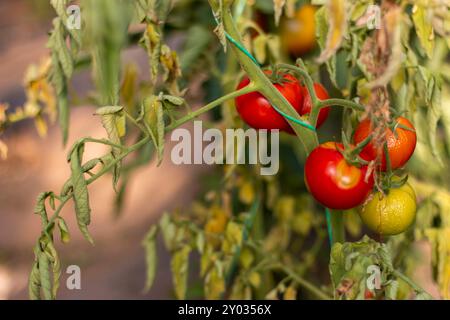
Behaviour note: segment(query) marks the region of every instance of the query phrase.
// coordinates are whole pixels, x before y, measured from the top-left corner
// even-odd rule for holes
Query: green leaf
[[[159,224],[161,229],[164,242],[165,245],[167,249],[171,251],[174,247],[173,245],[173,241],[175,237],[176,230],[175,225],[172,221],[170,216],[168,213],[164,213],[160,220]]]
[[[147,129],[150,136],[151,137],[157,151],[158,157],[158,165],[160,165],[162,161],[164,149],[164,138],[165,126],[163,108],[162,104],[159,98],[155,96],[151,96],[151,97],[144,99],[142,111],[144,124]]]
[[[175,294],[178,300],[184,299],[186,294],[188,275],[189,260],[189,256],[191,248],[187,245],[182,248],[175,251],[172,257],[171,263],[171,267],[173,276],[173,281],[175,290]]]
[[[59,287],[60,286],[61,266],[58,254],[52,242],[52,241],[49,240],[46,245],[45,252],[49,258],[50,263],[51,261],[52,277],[52,299],[56,299],[56,295]]]
[[[438,127],[438,123],[441,118],[442,114],[441,88],[440,83],[435,83],[434,88],[431,99],[430,104],[427,111],[427,120],[429,127],[428,133],[430,144],[431,150],[433,155],[441,166],[444,166],[438,147],[437,142],[438,137],[437,131]]]
[[[139,23],[143,22],[143,21],[149,12],[152,7],[152,4],[156,1],[152,0],[136,0],[138,1],[134,1],[134,9],[132,23]]]
[[[143,247],[144,245],[146,256],[146,278],[145,291],[148,291],[153,285],[156,273],[157,262],[156,241],[156,237],[158,229],[156,225],[153,225],[148,232],[143,242]]]
[[[427,8],[422,5],[415,4],[412,10],[412,17],[416,31],[418,37],[421,45],[429,58],[432,58],[434,50],[434,32],[431,21],[427,16]]]
[[[128,1],[92,0],[85,0],[83,3],[83,20],[85,24],[83,35],[83,42],[90,52],[93,60],[93,67],[95,83],[101,94],[101,99],[100,104],[105,105],[116,105],[119,101],[121,53],[127,42],[129,25],[132,17],[133,9],[132,2]]]
[[[61,18],[55,18],[53,21],[53,29],[50,36],[47,46],[52,50],[52,54],[56,54],[57,57],[63,71],[64,75],[67,79],[71,78],[74,68],[74,60],[71,55],[71,53],[66,43],[65,27]]]
[[[71,174],[71,178],[73,189],[73,197],[75,205],[75,208],[78,225],[80,230],[84,236],[89,242],[93,244],[93,240],[88,231],[87,227],[90,223],[90,216],[91,210],[89,204],[89,197],[86,180],[85,180],[81,165],[82,158],[84,150],[84,144],[77,144],[73,149],[70,155]]]
[[[97,109],[95,113],[97,115],[109,115],[116,114],[120,113],[123,109],[123,107],[121,106],[105,106],[107,107],[102,107]]]
[[[39,272],[39,274],[41,285],[43,296],[45,300],[51,300],[53,299],[52,290],[52,283],[50,271],[50,261],[48,257],[45,253],[41,252],[40,252],[38,256]]]
[[[53,193],[49,192],[43,192],[39,194],[37,198],[36,203],[34,210],[34,213],[40,215],[44,225],[48,223],[48,218],[45,205],[45,200]]]
[[[59,123],[62,133],[64,146],[67,142],[68,136],[68,132],[70,116],[68,98],[67,84],[67,80],[62,69],[57,53],[52,49],[52,67],[49,74],[49,79],[55,89],[57,97],[58,111]],[[52,37],[50,37],[50,42],[52,41]],[[48,47],[52,48],[51,45]]]
[[[40,300],[41,298],[41,283],[40,276],[38,260],[33,263],[28,282],[28,288],[29,296],[31,300]]]

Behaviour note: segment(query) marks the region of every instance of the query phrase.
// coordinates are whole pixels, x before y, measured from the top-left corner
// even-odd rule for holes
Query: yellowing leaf
[[[265,35],[261,34],[254,39],[253,44],[253,49],[255,57],[262,65],[265,62],[266,58],[266,46],[267,38]]]
[[[171,266],[176,297],[181,300],[185,298],[187,286],[188,269],[189,261],[189,254],[191,250],[190,246],[185,246],[174,253],[172,257]]]
[[[227,225],[225,233],[226,239],[233,245],[241,245],[242,239],[242,226],[232,221],[230,221]]]
[[[323,63],[335,54],[340,47],[342,43],[343,39],[347,32],[347,8],[345,0],[329,0],[327,4],[327,8],[329,20],[329,24],[327,38],[326,46],[317,60],[319,63]]]
[[[144,124],[147,129],[158,152],[158,166],[162,161],[164,149],[164,134],[165,126],[163,108],[162,103],[157,96],[152,96],[145,99],[143,103],[142,109]]]
[[[251,285],[255,288],[259,288],[261,284],[261,275],[257,272],[251,272],[248,278],[249,281]]]
[[[427,15],[427,10],[424,6],[416,4],[412,10],[412,17],[416,31],[418,37],[421,45],[429,58],[432,58],[434,49],[434,32],[433,27],[431,23],[431,19]]]
[[[246,204],[250,204],[254,201],[255,195],[255,191],[252,183],[248,181],[247,181],[243,183],[239,190],[239,198],[242,203]]]
[[[205,279],[205,285],[204,289],[206,298],[211,300],[220,299],[222,294],[225,289],[225,282],[222,271],[217,263],[206,276]]]
[[[41,115],[37,115],[35,118],[35,125],[37,130],[40,137],[45,137],[47,134],[48,129],[47,124],[43,117]]]
[[[295,203],[295,199],[292,197],[286,196],[282,196],[278,201],[275,209],[275,213],[278,219],[279,219],[286,222],[292,219],[293,215],[294,215]]]
[[[291,286],[287,287],[285,291],[284,290],[283,299],[286,300],[296,300],[297,295],[297,291],[295,287],[293,285],[289,285]]]

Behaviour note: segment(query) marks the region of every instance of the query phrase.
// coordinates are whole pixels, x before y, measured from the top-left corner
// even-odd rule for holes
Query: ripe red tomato
[[[371,191],[374,183],[372,174],[366,183],[365,178],[367,171],[367,166],[357,167],[347,163],[340,151],[343,151],[343,144],[334,142],[328,142],[320,145],[311,152],[306,161],[305,166],[305,179],[307,187],[316,200],[326,207],[332,209],[344,210],[356,207],[362,204]]]
[[[251,127],[258,129],[275,129],[286,130],[290,127],[286,120],[272,107],[270,103],[263,95],[258,92],[252,92],[238,97],[235,99],[237,110],[242,119]],[[299,113],[299,111],[303,102],[303,97],[301,91],[301,86],[298,80],[293,76],[289,74],[284,74],[282,77],[284,81],[280,83],[273,84],[276,88]],[[244,77],[242,81],[238,85],[237,89],[240,89],[248,85],[250,81],[248,77]],[[265,71],[266,75],[271,75],[271,71]]]
[[[396,121],[406,127],[410,128],[412,131],[403,128],[397,127],[394,134],[390,129],[386,129],[386,137],[388,152],[390,159],[392,169],[396,169],[405,165],[412,155],[415,149],[417,139],[414,126],[412,125],[410,121],[403,117],[398,117]],[[353,140],[354,140],[355,145],[366,139],[372,131],[372,125],[370,119],[364,119],[358,126],[355,131]],[[377,155],[377,148],[370,142],[362,151],[360,156],[365,160],[370,161],[376,159]],[[383,148],[381,151],[382,154],[380,170],[386,171],[386,160]]]
[[[310,95],[306,86],[301,86],[301,90],[303,98],[303,103],[300,109],[299,114],[302,116],[311,112],[312,106],[312,101]],[[329,99],[328,93],[324,87],[319,83],[314,83],[314,90],[319,100],[324,100]],[[320,128],[320,127],[326,120],[330,111],[330,107],[325,107],[320,110],[316,126],[316,128]],[[285,131],[291,134],[295,134],[293,130],[289,125],[289,128]]]

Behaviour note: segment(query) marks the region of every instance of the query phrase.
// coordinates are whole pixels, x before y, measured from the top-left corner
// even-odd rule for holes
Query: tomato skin
[[[281,39],[282,45],[286,51],[295,56],[299,56],[312,50],[316,45],[316,35],[315,16],[316,8],[312,5],[304,5],[297,10],[294,17],[283,20],[281,26]]]
[[[287,130],[290,126],[283,116],[278,113],[264,96],[258,92],[252,92],[238,97],[235,99],[237,111],[242,119],[251,127],[257,129],[264,129],[273,130],[271,129]],[[286,82],[273,84],[280,93],[281,93],[298,113],[303,103],[303,99],[300,82],[295,77],[289,74],[284,74],[283,78]],[[247,76],[242,79],[237,88],[240,89],[248,85],[251,82]],[[271,71],[264,71],[267,75],[271,75]]]
[[[358,167],[348,164],[339,150],[343,150],[343,145],[335,142],[328,142],[320,145],[311,152],[306,161],[305,166],[305,181],[309,191],[317,201],[326,207],[331,209],[344,210],[356,207],[363,203],[371,191],[374,183],[373,176],[370,175],[367,182],[364,181],[367,171],[367,166]]]
[[[302,116],[310,113],[312,109],[312,100],[308,90],[306,86],[301,86],[301,90],[303,98],[303,103],[300,110],[299,114]],[[324,100],[329,99],[328,93],[324,87],[319,83],[314,83],[314,90],[319,100]],[[320,110],[316,126],[317,130],[325,122],[328,117],[330,111],[330,107],[325,107]],[[289,127],[286,131],[287,133],[294,134],[292,127]]]
[[[416,202],[416,196],[413,188],[407,182],[404,185],[398,188],[390,189],[387,194],[383,194],[380,192],[375,193],[370,201],[366,203],[359,213],[362,221],[368,228],[379,235],[390,236],[399,234],[407,230],[413,223],[415,219],[417,207]]]
[[[389,156],[391,163],[391,167],[393,170],[404,166],[414,152],[417,140],[416,133],[399,127],[397,127],[394,134],[391,129],[386,129],[386,138]],[[356,145],[368,137],[372,131],[372,125],[370,119],[364,119],[358,126],[355,131],[353,140]],[[370,142],[362,151],[360,155],[364,160],[370,161],[376,159],[377,155],[377,148]],[[415,131],[414,127],[410,121],[403,117],[400,117],[395,120],[401,124]],[[382,150],[382,156],[380,169],[382,171],[386,171],[386,162],[384,150]]]

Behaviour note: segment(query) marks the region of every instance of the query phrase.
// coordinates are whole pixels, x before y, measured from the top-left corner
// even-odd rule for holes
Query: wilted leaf
[[[170,95],[162,95],[162,99],[165,101],[166,101],[175,106],[180,106],[184,104],[185,102],[186,101],[182,98]]]
[[[77,219],[78,225],[80,230],[84,236],[89,242],[93,244],[93,240],[88,231],[87,227],[90,223],[90,214],[91,210],[89,204],[89,197],[86,180],[82,171],[81,163],[84,150],[84,145],[80,144],[75,146],[72,151],[70,155],[70,161],[71,169],[72,173],[71,178],[73,189],[73,197],[75,204],[75,208]]]
[[[146,262],[146,278],[145,291],[148,291],[153,285],[156,273],[157,261],[156,244],[157,226],[153,225],[148,232],[142,244],[143,244],[145,250]]]
[[[41,285],[40,274],[38,264],[38,260],[33,263],[32,269],[29,276],[28,285],[28,290],[29,296],[31,300],[40,300],[41,298]]]
[[[324,52],[327,44],[328,25],[329,21],[328,13],[326,7],[322,7],[316,11],[315,17],[316,33],[317,40],[320,48],[322,52]],[[333,55],[330,59],[326,61],[327,70],[334,85],[338,88],[336,77],[337,79],[336,72],[336,55]]]
[[[164,136],[165,126],[163,108],[162,103],[157,96],[152,96],[145,99],[143,103],[143,108],[142,110],[144,123],[153,142],[157,151],[158,155],[158,166],[162,161],[164,149]]]
[[[327,9],[329,22],[326,46],[317,60],[319,63],[323,63],[335,54],[340,47],[344,37],[347,32],[347,8],[345,0],[329,0],[327,4]]]

